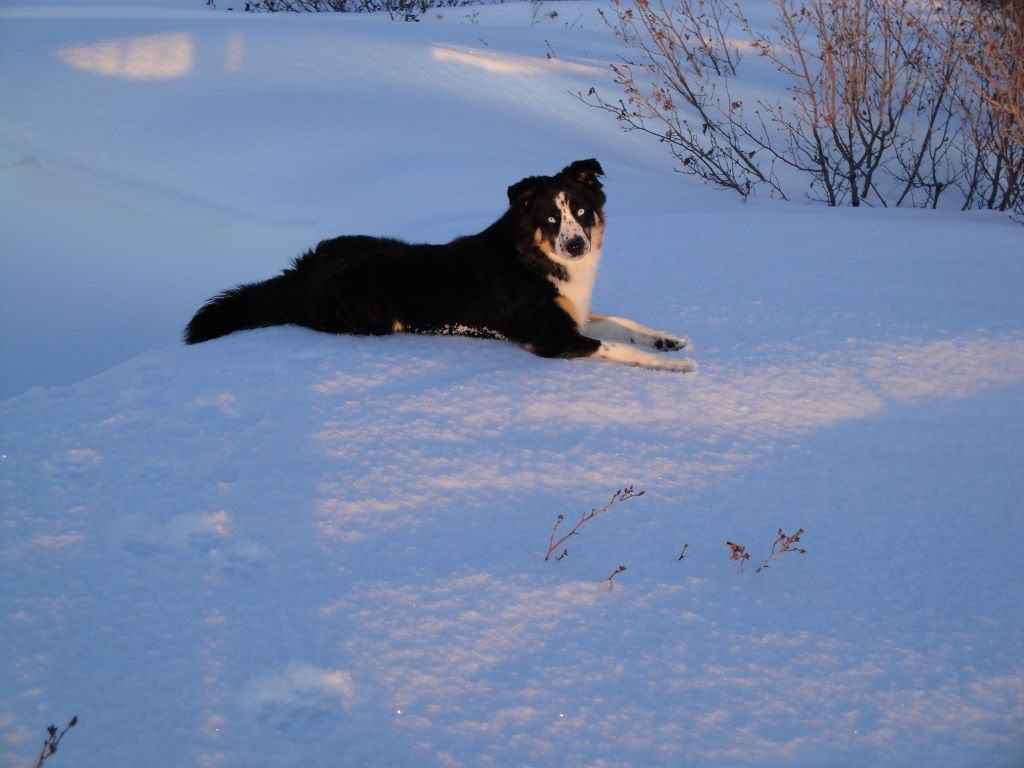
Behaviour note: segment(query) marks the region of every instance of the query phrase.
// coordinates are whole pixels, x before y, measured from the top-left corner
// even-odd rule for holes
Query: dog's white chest
[[[578,328],[582,329],[589,320],[592,295],[601,254],[599,249],[591,249],[590,253],[578,260],[565,260],[560,262],[568,276],[568,280],[561,280],[554,277],[549,278],[559,292],[559,303],[574,319]]]

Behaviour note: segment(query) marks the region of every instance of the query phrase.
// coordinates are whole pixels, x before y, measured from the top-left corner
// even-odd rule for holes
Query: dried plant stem
[[[750,554],[746,551],[746,547],[727,540],[726,544],[730,549],[731,553],[729,559],[739,562],[739,572],[743,574],[745,562],[750,559]]]
[[[777,532],[777,536],[772,545],[771,551],[768,557],[762,563],[755,572],[758,572],[769,567],[770,562],[780,557],[783,553],[796,551],[800,554],[805,554],[807,550],[795,545],[800,542],[801,535],[806,531],[801,528],[791,535],[786,535],[780,527]]]
[[[626,566],[620,565],[607,577],[608,588],[611,589],[614,587],[614,577],[618,574],[626,570]]]
[[[556,535],[561,524],[565,519],[565,515],[560,513],[556,519],[549,537],[549,543],[545,557],[545,561],[550,560],[553,553],[571,537],[577,534],[584,524],[595,517],[606,512],[615,504],[644,495],[644,490],[636,491],[632,485],[618,490],[614,493],[607,504],[598,509],[592,509],[589,513],[584,513],[574,527],[568,532],[556,540]],[[560,559],[568,554],[567,549],[555,559]]]
[[[65,728],[58,733],[56,726],[51,724],[47,729],[48,737],[43,743],[39,756],[34,764],[33,768],[40,768],[46,760],[56,753],[59,745],[66,733],[78,724],[78,718],[75,714]]]

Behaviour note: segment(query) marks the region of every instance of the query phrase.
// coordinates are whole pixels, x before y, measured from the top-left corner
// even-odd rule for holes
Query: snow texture
[[[0,4],[0,259],[0,627],[0,766],[31,765],[48,724],[81,718],[52,760],[56,766],[944,766],[965,768],[1024,765],[1024,590],[1017,561],[1024,493],[1024,257],[1022,230],[999,216],[945,211],[830,210],[757,199],[747,205],[671,172],[662,147],[619,130],[567,93],[609,83],[607,66],[620,52],[589,2],[451,9],[413,25],[360,16],[258,16],[208,11],[200,1]],[[691,337],[700,371],[688,374],[534,357],[506,342],[455,337],[336,338],[293,327],[250,331],[186,349],[177,339],[190,314],[214,291],[272,274],[316,239],[350,232],[437,241],[480,229],[500,214],[510,182],[597,156],[607,171],[608,228],[593,309]],[[628,484],[647,491],[584,524],[561,560],[543,558],[558,513],[567,526]],[[804,529],[805,554],[787,553],[756,574],[778,530]],[[753,555],[741,573],[724,541],[744,544]],[[749,88],[782,89],[771,74],[757,69]]]

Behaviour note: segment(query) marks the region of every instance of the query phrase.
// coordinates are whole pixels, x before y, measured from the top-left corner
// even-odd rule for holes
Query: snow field
[[[1017,766],[1024,755],[1024,593],[1012,553],[1022,536],[1024,372],[1021,231],[998,217],[922,211],[832,211],[760,200],[743,205],[667,171],[660,148],[619,132],[566,94],[597,82],[617,50],[586,2],[558,4],[559,18],[531,26],[528,5],[481,8],[474,25],[460,9],[413,26],[372,18],[256,17],[174,3],[0,5],[0,200],[2,204],[0,471],[0,766],[30,765],[46,725],[81,717],[54,760],[57,766],[425,766]],[[182,325],[207,296],[236,282],[269,276],[317,238],[363,231],[437,241],[484,226],[500,213],[508,183],[592,155],[607,169],[609,228],[594,308],[692,337],[700,372],[684,375],[589,362],[540,360],[508,344],[462,338],[345,338],[286,327],[243,333],[188,349],[177,341]],[[648,492],[587,523],[560,562],[542,560],[556,515],[573,521],[629,483]],[[777,531],[803,529],[807,555],[787,554],[756,575]],[[724,541],[743,543],[753,556],[741,574]]]

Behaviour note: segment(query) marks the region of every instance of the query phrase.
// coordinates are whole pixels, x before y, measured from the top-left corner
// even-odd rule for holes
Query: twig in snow
[[[750,555],[746,550],[745,546],[736,544],[727,540],[726,545],[730,548],[731,552],[729,559],[739,561],[739,569],[741,574],[744,570],[744,562],[750,559]]]
[[[593,509],[588,513],[584,513],[572,530],[556,540],[555,537],[558,529],[566,515],[560,513],[557,517],[549,538],[549,545],[545,557],[546,561],[550,559],[553,552],[559,548],[572,536],[577,534],[582,526],[588,521],[601,514],[606,512],[615,504],[626,500],[644,495],[644,490],[635,491],[633,485],[617,490],[605,506],[598,509]],[[558,559],[568,554],[566,549]]]
[[[56,753],[58,746],[68,730],[76,726],[79,720],[75,714],[64,729],[58,733],[56,726],[51,724],[47,729],[48,736],[42,746],[41,751],[33,768],[40,768],[47,759]]]
[[[611,573],[607,578],[608,588],[611,589],[615,586],[613,580],[616,575],[626,570],[626,567],[623,565],[619,565],[616,570]]]
[[[796,533],[788,536],[779,527],[776,539],[773,543],[770,554],[762,563],[755,572],[759,572],[764,569],[768,568],[771,561],[780,557],[783,553],[795,551],[803,555],[807,550],[796,546],[804,532],[802,528],[798,529]]]

